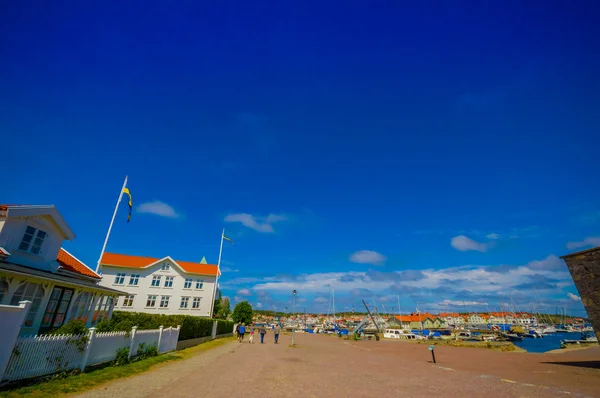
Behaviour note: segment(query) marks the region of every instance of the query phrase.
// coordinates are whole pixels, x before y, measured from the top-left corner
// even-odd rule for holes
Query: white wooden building
[[[24,335],[42,333],[58,328],[72,318],[83,319],[88,326],[94,326],[99,320],[110,317],[115,299],[124,292],[98,284],[101,277],[73,255],[61,247],[65,240],[73,240],[76,236],[56,208],[52,205],[37,206],[25,205],[0,205],[0,305],[17,305],[21,301],[27,300],[32,301],[19,334]]]
[[[193,262],[177,261],[170,257],[156,258],[110,253],[104,253],[101,262],[102,285],[111,288],[125,291],[129,294],[119,299],[116,308],[121,311],[126,311],[165,314],[181,314],[206,317],[210,317],[216,278],[218,270],[217,265],[207,264],[205,259],[197,263]]]

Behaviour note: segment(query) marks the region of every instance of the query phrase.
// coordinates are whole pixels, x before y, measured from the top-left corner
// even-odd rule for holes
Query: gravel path
[[[426,345],[394,341],[346,341],[330,336],[296,334],[297,348],[289,347],[291,336],[282,336],[277,346],[268,335],[268,343],[251,345],[234,342],[202,353],[189,359],[155,369],[141,375],[110,383],[103,387],[79,396],[86,397],[190,397],[201,396],[230,398],[234,396],[255,397],[365,397],[381,396],[456,397],[464,396],[509,397],[600,396],[600,347],[561,354],[506,353],[476,348],[436,347],[437,364],[430,363],[431,357]]]

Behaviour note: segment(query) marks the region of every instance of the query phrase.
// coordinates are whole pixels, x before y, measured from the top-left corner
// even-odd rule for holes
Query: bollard
[[[435,346],[434,345],[430,345],[429,348],[430,352],[431,351],[433,363],[435,364],[436,362],[434,351]]]

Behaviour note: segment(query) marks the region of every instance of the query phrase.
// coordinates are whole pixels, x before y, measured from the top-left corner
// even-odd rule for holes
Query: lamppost
[[[296,295],[296,290],[293,290],[293,313],[295,313]],[[295,326],[293,326],[292,333],[292,346],[296,345],[295,344]]]

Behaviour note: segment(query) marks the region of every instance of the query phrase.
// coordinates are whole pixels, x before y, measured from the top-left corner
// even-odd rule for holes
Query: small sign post
[[[434,345],[430,345],[429,348],[430,352],[431,351],[433,363],[435,364],[436,362],[434,351],[435,346]]]

